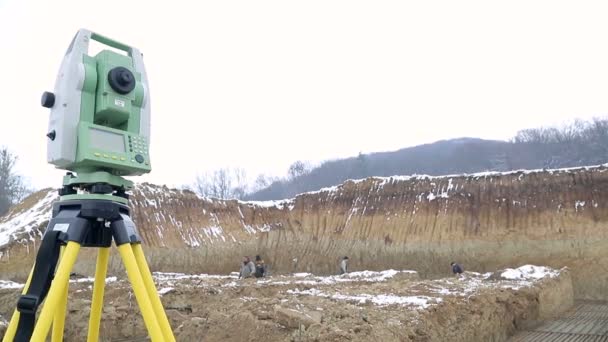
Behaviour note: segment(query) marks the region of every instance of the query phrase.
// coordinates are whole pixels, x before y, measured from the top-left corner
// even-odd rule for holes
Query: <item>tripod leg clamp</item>
[[[25,294],[20,297],[17,304],[17,309],[20,313],[25,314],[35,314],[37,309],[39,305],[39,297],[35,295],[31,295]]]

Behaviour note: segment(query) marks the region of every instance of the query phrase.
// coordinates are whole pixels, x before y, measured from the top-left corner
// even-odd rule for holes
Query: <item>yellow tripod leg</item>
[[[143,280],[130,244],[126,243],[117,247],[126,269],[128,277],[134,292],[147,329],[151,339],[154,342],[159,342],[164,341],[164,338],[157,320],[151,303],[146,290]]]
[[[63,341],[63,337],[65,322],[68,295],[69,281],[69,275],[68,280],[65,285],[65,289],[62,294],[57,308],[55,312],[54,317],[52,332],[52,342],[59,342]],[[61,246],[59,260],[62,260],[63,255],[65,250],[65,246]]]
[[[176,342],[170,325],[159,296],[153,280],[152,276],[145,258],[141,244],[132,244],[132,249],[140,271],[149,297],[157,319],[161,326],[161,329],[166,342]]]
[[[8,327],[3,338],[2,342],[12,342],[16,334],[17,329],[20,316],[19,310],[15,309],[12,316]],[[26,294],[29,288],[33,275],[35,265],[33,265],[28,277],[21,294]]]
[[[99,331],[102,312],[104,293],[108,262],[109,258],[110,248],[100,248],[98,254],[96,265],[95,281],[94,282],[90,316],[87,341],[90,342],[95,342],[99,341]]]
[[[53,280],[38,320],[35,327],[30,341],[37,342],[43,342],[45,341],[54,318],[54,313],[61,301],[66,287],[69,281],[69,276],[74,264],[75,264],[80,247],[78,243],[69,240],[57,269],[54,280]]]

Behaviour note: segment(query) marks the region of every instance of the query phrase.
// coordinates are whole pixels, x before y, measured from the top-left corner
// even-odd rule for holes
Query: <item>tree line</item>
[[[15,166],[18,158],[5,147],[1,147],[0,150],[0,216],[4,215],[9,210],[11,206],[22,201],[31,192],[25,184],[22,176],[16,173]]]
[[[511,141],[514,143],[558,144],[575,143],[605,143],[608,138],[608,119],[604,118],[595,118],[588,121],[578,119],[569,124],[565,124],[559,127],[544,127],[519,130]]]
[[[252,194],[263,190],[277,183],[290,182],[310,172],[311,168],[310,164],[302,161],[296,161],[290,165],[287,171],[287,176],[284,178],[268,176],[264,174],[259,174],[251,183],[248,179],[246,172],[243,168],[221,168],[206,172],[197,176],[193,184],[184,186],[183,188],[193,191],[201,196],[222,199],[246,199]]]
[[[217,170],[198,178],[194,187],[199,194],[220,198],[233,198],[249,200],[273,200],[292,197],[300,193],[338,184],[350,179],[358,179],[373,176],[384,176],[418,174],[439,175],[488,171],[505,171],[517,169],[556,168],[600,164],[608,162],[608,118],[597,118],[590,120],[578,120],[556,127],[542,127],[519,130],[510,141],[500,141],[465,138],[440,141],[391,152],[360,154],[355,157],[326,161],[315,167],[303,161],[296,161],[288,169],[285,177],[270,177],[259,174],[253,183],[243,182],[244,171],[225,169]],[[233,189],[218,191],[204,190],[209,189]]]

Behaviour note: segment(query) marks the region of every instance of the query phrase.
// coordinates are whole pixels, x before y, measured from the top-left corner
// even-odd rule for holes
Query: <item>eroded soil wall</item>
[[[352,270],[415,269],[427,278],[449,275],[449,261],[459,261],[468,270],[485,271],[528,264],[571,267],[575,297],[582,299],[608,299],[608,174],[604,166],[571,170],[521,172],[469,176],[372,178],[359,181],[349,181],[337,187],[300,195],[293,199],[275,203],[252,203],[202,199],[190,192],[145,184],[139,185],[132,196],[132,215],[139,228],[153,270],[190,272],[227,273],[237,270],[242,256],[261,254],[275,273],[302,271],[321,273],[336,273],[339,257],[349,255]],[[8,277],[25,277],[44,226],[15,236],[11,243],[0,248],[0,271]],[[94,263],[94,252],[80,259],[77,272],[91,274]],[[117,253],[112,253],[111,272],[121,268]],[[20,212],[16,211],[0,220],[0,229]],[[25,203],[20,210],[27,210]]]

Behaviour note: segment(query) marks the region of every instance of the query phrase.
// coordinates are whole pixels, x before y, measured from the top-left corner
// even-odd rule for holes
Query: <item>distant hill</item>
[[[559,128],[542,128],[521,130],[511,141],[486,140],[474,138],[463,138],[448,140],[401,149],[396,151],[365,154],[350,158],[327,161],[317,167],[291,179],[276,181],[264,189],[249,194],[243,199],[250,200],[274,200],[293,197],[299,193],[311,191],[341,183],[348,179],[358,179],[373,176],[409,175],[416,174],[439,175],[480,172],[485,171],[504,171],[522,169],[558,168],[600,164],[608,162],[608,119],[596,119],[590,122],[577,121],[573,124]]]

